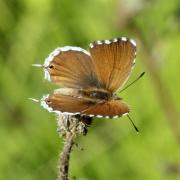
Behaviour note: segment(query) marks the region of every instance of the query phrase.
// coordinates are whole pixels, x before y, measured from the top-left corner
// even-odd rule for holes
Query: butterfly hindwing
[[[95,99],[84,97],[76,92],[73,93],[72,91],[66,92],[68,93],[65,92],[67,88],[64,88],[65,91],[61,90],[56,90],[54,93],[49,95],[42,100],[42,104],[44,107],[52,112],[57,112],[71,114],[81,114],[89,116],[106,117],[117,117],[129,112],[129,108],[128,108],[127,104],[126,104],[120,100],[115,100],[105,101],[99,100],[99,101]]]
[[[92,114],[97,117],[101,117],[112,118],[119,117],[125,114],[129,113],[129,109],[128,105],[120,100],[109,100],[111,101],[102,102],[104,103],[99,103],[90,107],[90,108],[84,111],[85,114],[88,115]]]

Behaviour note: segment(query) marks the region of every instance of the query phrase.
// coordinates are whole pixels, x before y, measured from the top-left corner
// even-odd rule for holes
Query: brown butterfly
[[[65,46],[65,47],[55,49],[46,59],[44,65],[40,65],[44,68],[45,74],[45,78],[62,87],[52,92],[54,93],[44,96],[41,100],[41,105],[51,112],[54,112],[68,114],[78,114],[92,117],[94,116],[98,117],[113,118],[128,114],[130,110],[128,106],[121,98],[116,95],[117,91],[122,88],[125,83],[128,79],[135,61],[136,51],[136,44],[134,40],[123,37],[121,38],[115,38],[111,40],[99,40],[94,42],[89,45],[89,52],[83,49],[78,47]]]

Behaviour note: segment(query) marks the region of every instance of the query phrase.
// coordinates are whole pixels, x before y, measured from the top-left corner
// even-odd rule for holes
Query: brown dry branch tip
[[[64,145],[61,154],[60,152],[60,156],[58,170],[59,175],[58,176],[58,180],[67,180],[68,178],[69,166],[70,156],[73,146],[74,144],[75,146],[75,140],[78,135],[86,135],[88,131],[88,127],[89,127],[92,121],[92,118],[85,116],[74,115],[70,115],[60,114],[57,119],[57,123],[58,127],[57,131],[58,131],[60,137],[62,137],[64,141]]]
[[[171,94],[168,88],[168,86],[163,80],[161,77],[159,70],[157,67],[157,57],[154,56],[154,48],[156,48],[157,47],[158,39],[159,38],[159,42],[161,40],[160,37],[156,37],[154,37],[155,41],[151,40],[151,42],[147,42],[143,32],[142,33],[142,28],[139,27],[135,20],[139,13],[140,14],[141,14],[141,10],[149,6],[145,3],[140,6],[136,8],[132,9],[123,7],[125,6],[120,6],[119,12],[119,17],[124,17],[124,19],[120,18],[118,24],[121,30],[123,29],[127,31],[127,29],[131,30],[131,32],[138,40],[139,38],[139,43],[141,43],[141,47],[143,47],[144,56],[143,61],[144,64],[147,69],[147,73],[149,73],[151,77],[154,88],[157,95],[157,99],[158,99],[163,110],[167,120],[177,141],[180,145],[180,127],[179,114],[175,105],[175,104],[172,99]],[[125,11],[121,10],[125,8]],[[164,37],[163,35],[161,38],[163,39]]]

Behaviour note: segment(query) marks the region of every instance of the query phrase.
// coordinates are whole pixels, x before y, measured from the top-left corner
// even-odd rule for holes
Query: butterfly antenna
[[[127,115],[128,118],[132,124],[138,135],[139,131],[138,128],[136,126],[133,121],[129,115]]]
[[[35,102],[38,102],[39,104],[40,100],[33,98],[29,98],[27,99],[31,100]]]
[[[40,64],[32,64],[32,66],[37,67],[44,67],[44,65]]]
[[[142,72],[138,77],[137,79],[136,79],[125,87],[125,88],[120,91],[120,93],[131,86],[132,85],[136,82],[142,77],[144,76],[145,72]]]

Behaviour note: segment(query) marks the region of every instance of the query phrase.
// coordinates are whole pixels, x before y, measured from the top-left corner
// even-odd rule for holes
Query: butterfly
[[[115,38],[111,40],[100,40],[90,43],[88,51],[79,47],[66,46],[61,48],[57,48],[46,58],[44,64],[42,66],[45,73],[45,79],[61,87],[55,90],[52,94],[44,95],[40,102],[42,106],[49,111],[58,113],[74,115],[83,115],[91,117],[108,118],[115,118],[126,115],[130,112],[129,106],[116,94],[124,85],[128,79],[133,67],[135,63],[136,51],[136,44],[134,40],[124,37],[120,38]]]

